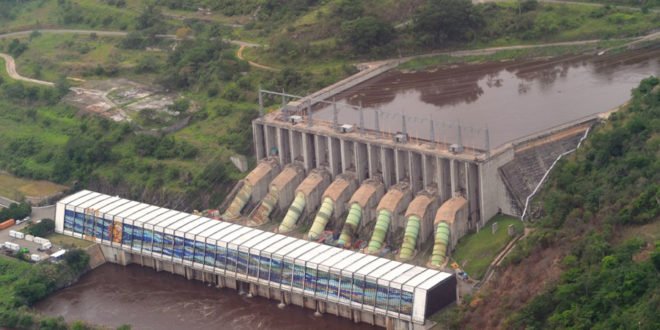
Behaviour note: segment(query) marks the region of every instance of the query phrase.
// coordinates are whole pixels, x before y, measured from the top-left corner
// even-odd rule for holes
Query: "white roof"
[[[76,206],[79,208],[82,208],[86,210],[91,209],[95,205],[109,198],[110,198],[110,196],[104,195],[99,195],[86,201]]]
[[[231,225],[230,224],[230,223],[219,221],[214,221],[214,226],[207,228],[203,231],[201,232],[197,235],[198,239],[205,239],[226,228]]]
[[[294,238],[290,237],[287,236],[285,239],[277,241],[271,245],[267,246],[262,249],[262,255],[268,254],[272,254],[276,252],[286,246],[290,244],[294,244],[294,243],[299,241]],[[295,243],[298,244],[300,243]]]
[[[163,213],[159,213],[158,215],[147,221],[143,224],[152,226],[161,223],[175,215],[179,214],[179,212],[172,210],[164,209],[167,211]]]
[[[116,217],[125,218],[126,218],[149,206],[149,205],[138,203],[136,201],[136,204],[132,204],[131,206],[124,209],[119,213],[115,214]]]
[[[231,244],[235,246],[240,246],[251,239],[263,233],[263,231],[252,229],[249,231],[247,231],[241,235],[236,237],[230,241],[228,242]]]
[[[374,262],[382,258],[379,258],[371,255],[367,255],[359,260],[344,267],[342,267],[342,273],[345,274],[351,274],[362,268],[367,266]]]
[[[142,217],[139,219],[140,221],[143,225],[150,222],[153,219],[165,213],[169,212],[169,210],[164,208],[159,208],[155,210]]]
[[[186,232],[186,238],[190,235],[194,237],[195,236],[212,227],[218,224],[218,221],[208,219],[211,221],[205,221],[201,224],[190,230]],[[206,218],[203,219],[206,220]]]
[[[393,278],[386,274],[383,278],[393,283],[400,284],[398,285],[405,284],[409,281],[421,275],[426,271],[431,273],[435,273],[438,271],[422,267],[416,266]]]
[[[295,259],[295,261],[299,261],[303,263],[309,260],[315,256],[327,250],[328,246],[322,245],[318,243],[314,245],[305,246],[292,252],[286,257]]]
[[[292,251],[305,245],[308,242],[301,240],[296,240],[294,237],[293,241],[289,242],[291,244],[286,244],[286,245],[277,250],[272,252],[275,255],[281,256],[285,256]]]
[[[340,253],[340,250],[334,248],[330,248],[308,260],[311,263],[318,264]]]
[[[110,210],[106,213],[106,215],[115,216],[117,216],[123,212],[134,207],[138,205],[140,205],[140,203],[132,201],[130,202],[122,205],[117,207],[117,208]]]
[[[218,242],[222,241],[223,242],[229,243],[243,235],[254,230],[254,229],[248,227],[244,227],[240,226],[241,227],[237,230],[233,231],[227,235],[219,239]]]
[[[251,249],[253,246],[266,240],[273,236],[277,235],[276,234],[271,232],[262,231],[260,234],[255,236],[241,244],[241,248]]]
[[[109,217],[117,217],[135,221],[169,234],[175,233],[200,241],[206,241],[220,245],[226,243],[230,246],[262,255],[274,255],[294,260],[299,264],[305,264],[325,270],[331,270],[335,273],[340,272],[344,276],[352,274],[378,280],[379,284],[410,290],[417,288],[428,290],[453,275],[451,274],[338,248],[234,224],[149,205],[89,191],[83,190],[61,200],[58,204],[86,209],[92,209]]]
[[[88,190],[83,190],[81,191],[76,193],[68,196],[60,200],[58,203],[65,204],[69,204],[74,201],[81,198],[86,195],[94,193]]]
[[[287,236],[279,234],[276,234],[262,241],[251,247],[252,249],[260,251],[263,251],[266,247],[271,246],[275,244],[288,238]]]
[[[434,276],[419,285],[417,287],[425,290],[428,290],[432,288],[439,283],[452,276],[451,274],[443,272],[437,272]]]
[[[352,255],[358,255],[358,254],[352,251],[348,250],[337,249],[341,251],[339,252],[333,256],[321,262],[319,265],[324,267],[327,269],[331,267]]]
[[[114,202],[103,207],[98,209],[99,212],[105,215],[121,206],[131,202],[131,201],[124,199],[119,199],[114,201]]]
[[[157,223],[154,227],[155,228],[165,229],[166,228],[170,225],[179,221],[189,216],[189,214],[181,212],[179,212],[168,218],[165,221]]]
[[[101,213],[100,210],[105,207],[114,203],[119,200],[122,200],[118,197],[110,197],[97,202],[93,205],[90,206],[90,208],[94,209],[95,212]]]

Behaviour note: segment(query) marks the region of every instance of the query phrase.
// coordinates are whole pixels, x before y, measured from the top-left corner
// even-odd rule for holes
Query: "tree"
[[[69,92],[70,86],[71,88],[70,84],[64,75],[60,75],[55,83],[55,87],[57,91],[59,96],[62,97],[66,95]]]
[[[413,31],[418,35],[418,39],[424,46],[441,46],[447,41],[461,41],[468,40],[471,34],[473,34],[484,26],[484,19],[469,0],[430,0],[426,5],[421,7],[415,14],[413,18]]]
[[[75,272],[79,273],[86,269],[88,266],[90,258],[88,254],[84,251],[79,249],[74,249],[66,252],[63,258],[68,266]]]
[[[188,27],[182,27],[178,29],[177,29],[175,33],[177,39],[181,40],[186,39],[189,37],[192,32],[192,30]]]
[[[45,237],[53,233],[55,229],[55,222],[51,219],[44,219],[40,221],[40,222],[30,226],[27,228],[27,232],[31,235],[41,237]]]
[[[161,10],[153,3],[151,3],[146,5],[140,14],[137,18],[136,23],[136,29],[140,30],[153,29],[157,30],[161,28],[163,24],[163,16]]]
[[[390,23],[373,16],[367,16],[362,18],[361,18],[342,24],[341,35],[342,39],[348,42],[356,51],[363,52],[368,52],[371,48],[381,46],[386,44],[392,40],[394,36],[394,28]]]

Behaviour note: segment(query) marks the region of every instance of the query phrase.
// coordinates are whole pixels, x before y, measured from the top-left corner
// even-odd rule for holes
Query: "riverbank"
[[[81,275],[85,273],[89,260],[89,256],[81,250],[72,250],[66,256],[62,262],[56,264],[47,262],[33,264],[0,254],[0,327],[30,329],[48,328],[53,329],[68,329],[69,327],[61,317],[53,316],[45,316],[35,312],[29,308],[38,301],[63,288],[67,287],[76,282]],[[84,325],[84,329],[92,328],[76,321],[76,324]]]

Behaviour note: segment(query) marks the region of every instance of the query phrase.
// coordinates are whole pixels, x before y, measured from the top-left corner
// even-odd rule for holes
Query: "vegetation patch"
[[[67,186],[57,184],[49,181],[41,180],[33,180],[17,177],[7,173],[0,172],[0,196],[6,197],[15,200],[20,200],[26,196],[42,197],[49,196],[67,190]]]
[[[508,226],[513,225],[516,230],[516,234],[522,234],[524,227],[523,223],[519,219],[508,216],[498,215],[492,219],[477,233],[470,234],[462,238],[457,245],[453,257],[472,278],[481,279],[485,273],[489,265],[502,250],[515,236],[508,236]],[[492,231],[492,224],[497,223],[498,229],[494,234]]]

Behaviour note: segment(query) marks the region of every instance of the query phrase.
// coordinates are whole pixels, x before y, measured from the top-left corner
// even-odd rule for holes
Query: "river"
[[[362,105],[365,128],[374,130],[376,123],[374,110],[381,111],[378,124],[381,131],[392,133],[404,130],[401,118],[405,113],[407,132],[414,138],[429,139],[431,130],[429,122],[434,121],[435,140],[457,143],[457,124],[461,125],[463,145],[484,148],[487,127],[490,138],[490,146],[495,147],[519,138],[595,114],[608,111],[622,104],[630,98],[630,91],[643,79],[652,75],[660,76],[660,42],[648,49],[603,56],[589,55],[566,56],[557,58],[455,65],[447,65],[428,71],[414,72],[390,71],[358,85],[336,96],[336,101],[353,106]],[[359,125],[360,120],[359,111],[347,106],[339,106],[339,123]],[[316,110],[313,118],[332,121],[334,111],[330,105]]]
[[[73,286],[59,291],[36,304],[35,309],[45,314],[56,316],[61,315],[68,321],[81,320],[95,324],[116,327],[123,324],[130,324],[133,329],[317,329],[379,329],[363,323],[356,324],[349,320],[328,314],[315,318],[313,310],[288,305],[284,310],[277,308],[278,301],[257,297],[249,298],[238,295],[237,291],[230,289],[216,289],[198,281],[190,280],[165,272],[157,272],[150,268],[133,265],[125,267],[108,263],[86,274]]]

